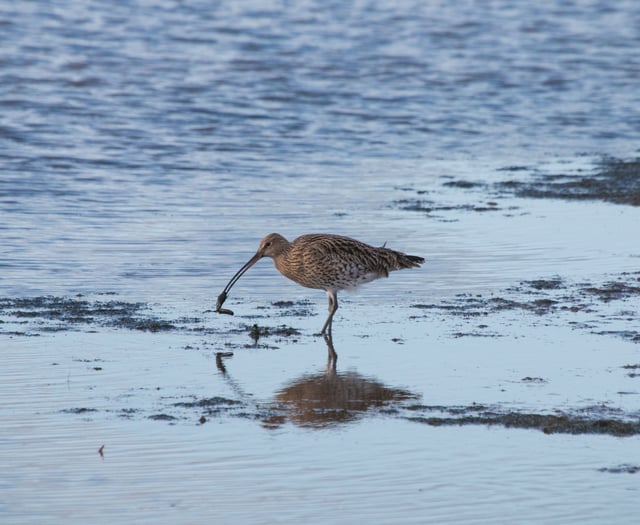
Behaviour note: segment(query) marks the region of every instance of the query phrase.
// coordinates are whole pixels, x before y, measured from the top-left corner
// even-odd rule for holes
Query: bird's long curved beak
[[[234,315],[232,310],[222,308],[223,303],[226,301],[228,293],[233,286],[246,271],[263,257],[262,252],[257,252],[254,256],[242,266],[238,272],[232,277],[220,295],[218,296],[216,306],[216,312],[223,314]]]

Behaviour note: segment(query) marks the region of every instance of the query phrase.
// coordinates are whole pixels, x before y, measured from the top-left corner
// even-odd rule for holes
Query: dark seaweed
[[[512,193],[519,197],[532,198],[547,198],[571,200],[597,200],[633,206],[640,206],[640,159],[625,160],[612,158],[604,158],[599,163],[594,173],[588,175],[578,174],[536,174],[532,180],[523,181],[515,180],[504,181],[495,185],[494,189],[504,193]]]

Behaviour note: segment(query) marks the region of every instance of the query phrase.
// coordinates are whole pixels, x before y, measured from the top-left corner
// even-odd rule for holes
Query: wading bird
[[[233,311],[221,308],[231,288],[244,273],[258,261],[264,257],[271,257],[277,270],[286,277],[305,287],[324,290],[328,298],[329,314],[321,330],[321,334],[330,336],[333,316],[338,308],[337,292],[346,289],[353,289],[360,285],[382,277],[387,277],[390,271],[421,266],[424,261],[423,257],[408,255],[384,247],[374,247],[348,237],[330,234],[314,234],[302,235],[290,243],[280,234],[272,233],[263,238],[256,253],[231,279],[217,299],[216,312],[233,315]]]

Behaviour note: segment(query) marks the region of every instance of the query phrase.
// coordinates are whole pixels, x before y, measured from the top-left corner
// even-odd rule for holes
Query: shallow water
[[[640,9],[635,2],[557,2],[550,6],[403,1],[383,8],[367,4],[158,2],[109,4],[29,2],[0,6],[0,326],[0,473],[0,520],[4,523],[84,523],[88,521],[266,523],[294,521],[352,523],[355,517],[375,523],[634,523],[638,490],[640,395],[638,372],[639,206],[612,203],[604,194],[582,200],[523,198],[499,185],[506,181],[541,181],[535,177],[601,176],[603,157],[637,157],[640,122],[637,85]],[[315,231],[336,232],[426,257],[423,269],[400,272],[342,296],[334,327],[337,370],[327,367],[325,341],[314,336],[327,314],[325,294],[286,282],[267,260],[258,264],[235,285],[227,303],[235,317],[213,313],[214,298],[270,230],[292,237]],[[515,429],[504,416],[539,416],[544,422]],[[250,336],[253,324],[272,332],[281,325],[294,334]],[[548,422],[565,415],[571,422],[559,429]]]

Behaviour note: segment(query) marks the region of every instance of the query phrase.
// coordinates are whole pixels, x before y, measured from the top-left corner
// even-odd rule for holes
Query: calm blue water
[[[498,402],[545,411],[609,403],[633,411],[639,388],[619,367],[636,361],[637,347],[627,341],[599,337],[559,321],[519,318],[486,322],[498,338],[459,338],[451,334],[478,328],[441,315],[410,320],[412,303],[428,303],[460,293],[498,291],[521,280],[558,275],[574,282],[637,269],[639,249],[627,241],[637,229],[639,209],[602,203],[531,202],[442,188],[442,177],[487,181],[510,175],[499,168],[518,165],[553,173],[590,169],[600,155],[638,156],[640,134],[640,3],[634,0],[529,2],[489,1],[310,2],[48,1],[0,2],[0,296],[117,292],[121,299],[149,302],[172,315],[200,316],[266,233],[277,230],[289,237],[314,231],[342,233],[427,257],[427,267],[372,284],[361,296],[346,295],[336,319],[340,365],[393,388],[408,388],[429,404]],[[184,521],[353,523],[355,515],[379,523],[515,523],[633,523],[638,479],[626,474],[603,474],[597,469],[638,462],[636,438],[549,436],[534,432],[476,428],[433,429],[380,417],[321,433],[288,426],[269,432],[252,421],[222,419],[207,425],[171,425],[145,419],[176,397],[234,395],[214,367],[213,353],[227,342],[185,334],[131,334],[97,330],[15,338],[2,335],[0,465],[0,521],[14,523],[85,523],[99,516],[122,522],[180,523]],[[307,337],[276,350],[237,352],[229,367],[234,381],[259,402],[272,400],[280,388],[323,367],[324,344]],[[314,317],[291,321],[307,335],[320,327],[325,297],[285,282],[265,261],[239,282],[228,304],[240,314],[265,314],[255,308],[277,299],[311,299]],[[436,218],[397,209],[393,201],[414,196],[417,190],[442,204],[479,203],[498,198],[502,213],[451,212]],[[207,326],[235,326],[244,320],[208,315]],[[97,415],[85,418],[60,412],[71,407],[96,407]],[[125,407],[143,415],[131,421],[112,415]],[[604,331],[607,322],[584,315],[579,321]],[[521,384],[525,375],[549,380],[540,387]],[[618,317],[628,319],[636,306],[625,305]],[[104,461],[95,451],[106,443]]]

